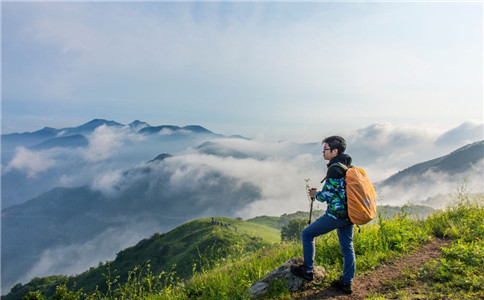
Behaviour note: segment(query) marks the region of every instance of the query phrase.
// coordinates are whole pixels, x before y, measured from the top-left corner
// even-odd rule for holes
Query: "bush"
[[[296,219],[290,220],[288,224],[283,226],[281,229],[281,240],[284,241],[301,241],[302,234],[302,230],[307,226],[307,221],[301,218]]]

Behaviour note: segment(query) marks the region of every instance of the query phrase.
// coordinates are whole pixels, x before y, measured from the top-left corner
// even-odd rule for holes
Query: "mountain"
[[[175,265],[176,271],[175,276],[184,279],[190,278],[194,271],[207,270],[211,268],[228,256],[245,254],[280,241],[280,231],[263,225],[228,218],[216,217],[213,222],[210,218],[197,219],[184,224],[166,233],[156,233],[151,236],[140,241],[134,246],[125,249],[119,252],[114,260],[106,263],[99,263],[98,267],[93,267],[77,276],[51,276],[41,279],[35,279],[24,285],[16,285],[8,295],[1,298],[5,300],[20,299],[31,290],[42,289],[45,294],[52,295],[55,290],[55,286],[67,281],[70,288],[75,284],[77,288],[81,288],[85,291],[92,292],[98,287],[103,293],[107,290],[105,274],[111,273],[112,278],[119,276],[117,282],[125,283],[129,272],[137,266],[143,267],[149,262],[151,271],[155,274],[172,271]],[[37,285],[42,281],[42,286]]]
[[[447,155],[417,164],[405,169],[374,185],[380,200],[390,205],[398,203],[417,203],[429,205],[437,209],[445,207],[448,197],[440,197],[430,201],[427,200],[437,195],[452,194],[464,190],[469,193],[482,193],[484,176],[484,140],[467,145],[456,150]]]
[[[97,128],[103,125],[113,127],[118,127],[127,126],[115,121],[102,119],[94,119],[86,123],[76,127],[71,127],[58,129],[54,128],[46,127],[38,131],[21,133],[2,134],[2,151],[13,151],[17,146],[32,147],[56,138],[91,134]],[[168,130],[171,132],[181,132],[183,131],[198,134],[215,134],[201,126],[197,125],[190,125],[182,127],[170,125],[152,126],[145,122],[136,120],[128,125],[131,129],[135,130],[143,134],[152,134],[161,132],[163,130]],[[67,145],[63,142],[63,146],[72,147],[71,145]],[[217,135],[222,137],[224,135]]]
[[[247,154],[240,151],[223,146],[216,143],[214,142],[208,141],[204,143],[197,147],[197,150],[201,153],[223,157],[232,157],[240,159],[248,158],[251,157]]]
[[[484,141],[479,141],[460,148],[447,155],[428,161],[417,164],[401,171],[391,176],[385,180],[377,184],[378,187],[382,187],[402,184],[411,181],[426,181],[425,174],[433,173],[436,174],[444,174],[450,176],[456,176],[467,171],[477,168],[482,168],[484,156]]]
[[[164,160],[164,159],[172,157],[172,155],[171,154],[163,153],[159,155],[152,160],[148,161],[151,163],[151,162],[160,161]]]
[[[148,157],[153,157],[162,151],[169,153],[179,153],[196,146],[210,139],[224,137],[197,125],[190,125],[183,127],[167,125],[152,127],[148,123],[137,120],[126,126],[114,121],[110,121],[102,119],[95,119],[80,126],[60,129],[46,128],[35,132],[6,134],[2,135],[1,155],[2,171],[1,187],[3,208],[22,203],[60,186],[69,187],[76,187],[91,183],[93,177],[103,171],[128,168],[144,160]],[[176,131],[161,132],[161,134],[143,134],[139,132],[157,133],[163,128],[171,128]],[[108,158],[112,159],[107,168],[99,166]],[[100,126],[106,126],[104,130],[94,131]],[[57,151],[46,151],[57,147]]]
[[[45,150],[58,147],[71,148],[85,147],[88,146],[88,142],[87,138],[80,134],[76,134],[64,137],[60,137],[46,140],[37,145],[30,147],[30,149],[38,151]]]
[[[110,121],[102,119],[94,119],[82,125],[77,127],[69,128],[62,129],[63,135],[84,134],[93,132],[95,129],[103,125],[107,126],[120,127],[124,125],[114,121]]]
[[[74,135],[83,135],[91,133],[98,127],[103,125],[110,126],[114,126],[118,127],[123,125],[114,121],[110,121],[102,119],[94,119],[86,123],[77,127],[73,127],[58,129],[47,127],[37,131],[31,132],[20,133],[2,134],[2,148],[12,149],[18,146],[30,147],[45,141],[59,137],[64,137]]]
[[[134,121],[127,125],[130,126],[132,128],[136,128],[140,129],[139,128],[147,127],[151,126],[146,122],[144,122],[137,120]]]
[[[211,134],[214,133],[206,129],[201,126],[197,125],[190,125],[182,127],[183,130],[185,130],[196,133],[197,133]]]
[[[100,261],[106,259],[114,247],[125,247],[128,240],[157,231],[166,231],[183,222],[199,217],[221,214],[233,216],[243,208],[260,198],[260,188],[243,180],[225,175],[218,171],[207,166],[197,170],[183,164],[173,164],[173,158],[165,153],[153,160],[122,172],[115,183],[106,184],[102,178],[97,185],[72,188],[56,188],[24,203],[5,208],[2,212],[1,242],[2,252],[2,278],[3,286],[10,286],[27,276],[31,270],[42,265],[41,269],[60,270],[69,270],[69,262],[75,266],[78,261],[86,260],[89,265],[93,259]],[[184,183],[183,178],[190,179],[189,184]],[[77,268],[86,268],[81,264]]]
[[[139,133],[144,134],[149,134],[162,133],[160,134],[169,133],[182,133],[183,131],[188,132],[199,134],[211,134],[215,135],[214,133],[208,130],[201,126],[197,125],[190,125],[182,127],[171,125],[164,125],[160,126],[147,126],[139,130]],[[222,135],[216,135],[219,136],[224,136]]]

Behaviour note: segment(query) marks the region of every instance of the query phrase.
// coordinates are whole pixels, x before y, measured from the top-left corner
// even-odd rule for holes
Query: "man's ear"
[[[336,148],[331,151],[331,152],[336,155],[340,154],[338,152],[340,151]]]

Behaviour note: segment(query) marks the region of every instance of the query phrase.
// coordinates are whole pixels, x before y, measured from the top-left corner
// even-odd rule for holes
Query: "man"
[[[329,161],[327,172],[322,190],[316,193],[316,189],[309,189],[311,199],[315,199],[319,201],[327,203],[327,209],[325,214],[307,227],[302,232],[302,236],[304,264],[299,266],[291,266],[292,273],[310,281],[313,279],[313,274],[315,250],[315,238],[336,229],[338,235],[340,247],[342,251],[344,260],[344,266],[343,275],[331,285],[346,293],[352,294],[351,284],[355,273],[355,256],[353,246],[353,234],[354,226],[349,219],[347,208],[345,186],[345,170],[335,164],[341,163],[347,166],[351,165],[352,160],[350,156],[344,153],[346,146],[344,138],[337,136],[332,136],[322,140],[323,148],[322,152],[324,159]]]

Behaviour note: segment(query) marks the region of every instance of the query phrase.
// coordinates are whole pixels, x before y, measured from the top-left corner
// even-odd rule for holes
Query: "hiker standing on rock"
[[[351,284],[355,274],[355,255],[353,245],[353,235],[354,225],[349,219],[347,205],[345,187],[345,169],[333,165],[340,163],[350,167],[352,161],[351,157],[344,153],[346,146],[344,138],[337,136],[332,136],[322,140],[323,148],[322,152],[324,159],[329,161],[328,168],[323,186],[321,191],[317,191],[313,188],[308,191],[312,200],[315,199],[319,201],[328,203],[326,213],[304,229],[302,232],[302,237],[304,264],[291,267],[291,272],[296,275],[311,281],[313,278],[313,274],[315,251],[315,238],[336,229],[344,261],[344,268],[342,276],[331,284],[342,291],[349,294],[352,293]]]

